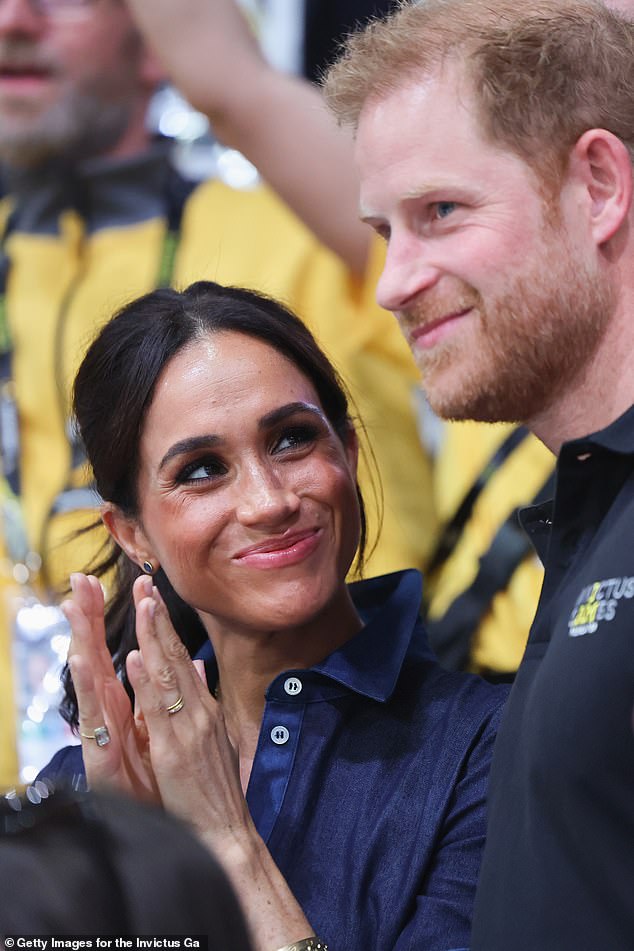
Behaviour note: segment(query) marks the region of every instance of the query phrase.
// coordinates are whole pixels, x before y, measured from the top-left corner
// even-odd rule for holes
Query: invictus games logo
[[[634,577],[620,577],[594,582],[583,588],[578,597],[568,623],[570,636],[576,637],[596,632],[600,623],[613,621],[619,604],[622,599],[632,599],[634,595]]]

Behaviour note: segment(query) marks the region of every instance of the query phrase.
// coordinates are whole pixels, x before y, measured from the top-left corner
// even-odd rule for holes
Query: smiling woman
[[[200,282],[182,292],[159,290],[128,305],[104,328],[85,356],[75,386],[75,414],[103,503],[102,515],[114,546],[97,571],[117,570],[106,610],[98,578],[73,575],[73,598],[64,605],[72,630],[65,713],[81,734],[82,746],[62,749],[42,773],[50,779],[83,777],[155,801],[186,819],[223,863],[242,903],[257,951],[287,947],[345,949],[424,947],[436,951],[466,944],[485,828],[484,804],[492,741],[505,692],[469,675],[445,673],[430,652],[419,619],[421,583],[414,570],[347,585],[351,564],[363,565],[364,511],[356,483],[357,441],[343,386],[303,323],[278,303],[247,290]]]

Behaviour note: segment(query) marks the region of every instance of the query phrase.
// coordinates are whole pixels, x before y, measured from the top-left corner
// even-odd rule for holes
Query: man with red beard
[[[504,0],[493,7],[484,0],[429,0],[408,6],[355,37],[327,79],[327,96],[340,121],[354,127],[361,182],[361,214],[386,241],[386,263],[378,288],[379,303],[394,311],[418,361],[432,408],[448,418],[524,422],[558,455],[556,500],[525,512],[523,521],[546,567],[539,607],[496,746],[491,781],[489,835],[477,901],[472,948],[478,951],[630,951],[634,932],[634,739],[630,728],[634,690],[634,405],[634,211],[632,202],[634,145],[634,22],[590,0],[541,0],[528,8],[519,0]]]

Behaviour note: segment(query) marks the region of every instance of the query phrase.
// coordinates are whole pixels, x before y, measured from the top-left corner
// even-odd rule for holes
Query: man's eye
[[[273,448],[273,452],[283,452],[304,447],[315,441],[319,432],[314,427],[308,426],[298,426],[286,430],[282,433],[275,443]]]
[[[445,219],[454,212],[457,206],[455,202],[447,201],[441,201],[435,203],[433,207],[434,215],[437,219]]]

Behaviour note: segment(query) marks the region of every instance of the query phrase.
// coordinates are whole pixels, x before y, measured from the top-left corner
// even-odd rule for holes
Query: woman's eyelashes
[[[227,467],[222,460],[214,456],[206,456],[203,458],[199,458],[188,463],[180,469],[175,480],[177,484],[199,483],[209,481],[224,475],[227,471]]]
[[[318,426],[310,424],[295,424],[277,432],[269,442],[267,451],[273,456],[298,454],[310,449],[320,436],[321,432]],[[174,480],[175,484],[186,485],[200,484],[217,480],[228,473],[231,467],[231,462],[216,455],[206,454],[188,462],[180,468]]]
[[[317,426],[306,423],[307,424],[297,424],[289,427],[285,427],[283,431],[277,435],[272,444],[272,451],[274,454],[298,450],[309,447],[318,439],[320,432]]]

